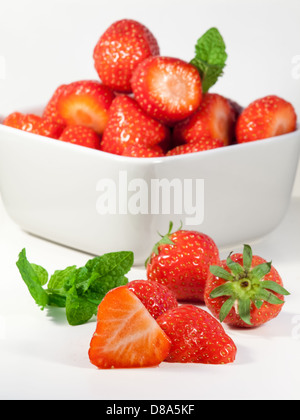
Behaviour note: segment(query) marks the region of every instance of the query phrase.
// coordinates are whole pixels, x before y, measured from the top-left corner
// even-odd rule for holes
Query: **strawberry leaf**
[[[226,47],[223,39],[217,28],[211,28],[200,38],[199,38],[195,47],[195,57],[190,61],[198,70],[201,77],[203,93],[205,93],[215,84],[219,77],[223,75],[223,71],[227,58]]]
[[[290,293],[280,285],[277,283],[273,281],[265,281],[267,280],[260,282],[260,286],[266,289],[272,290],[273,291],[279,294],[284,295],[290,295]]]
[[[219,319],[222,323],[227,316],[234,305],[236,298],[232,296],[226,300],[222,306],[219,315]]]

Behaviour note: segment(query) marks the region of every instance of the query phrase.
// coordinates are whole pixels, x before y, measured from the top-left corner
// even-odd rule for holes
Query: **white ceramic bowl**
[[[299,157],[300,143],[300,131],[269,139],[202,152],[172,157],[143,159],[118,156],[47,138],[0,125],[0,191],[8,213],[15,222],[24,230],[52,241],[96,255],[117,250],[132,250],[135,254],[135,265],[143,264],[158,238],[157,232],[166,233],[171,219],[178,228],[182,220],[184,228],[201,231],[211,236],[220,248],[253,242],[269,233],[280,223],[288,207]]]

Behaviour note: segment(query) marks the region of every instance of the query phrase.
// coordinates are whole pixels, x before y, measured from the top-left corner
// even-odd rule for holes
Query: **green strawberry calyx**
[[[212,299],[224,296],[228,296],[228,298],[224,303],[221,308],[219,316],[220,321],[222,323],[233,307],[241,318],[246,324],[251,325],[251,302],[255,305],[257,309],[260,309],[264,302],[276,305],[282,304],[285,302],[278,298],[273,292],[283,295],[289,295],[290,293],[277,283],[269,280],[264,280],[265,276],[271,271],[272,262],[265,262],[252,268],[252,248],[248,245],[244,245],[243,254],[243,264],[235,263],[231,258],[231,252],[226,261],[228,270],[216,265],[210,266],[210,272],[215,276],[227,281],[216,288],[209,294]]]
[[[159,247],[162,245],[167,245],[165,244],[174,245],[176,244],[170,239],[170,236],[175,232],[171,232],[173,231],[173,223],[171,220],[169,223],[169,228],[168,232],[164,235],[163,235],[158,232],[158,234],[161,238],[154,246],[151,252],[151,255],[147,258],[145,262],[145,266],[147,267],[147,265],[150,261],[151,257],[153,254],[158,255],[159,253]],[[182,228],[182,221],[181,224],[178,230],[181,230]]]

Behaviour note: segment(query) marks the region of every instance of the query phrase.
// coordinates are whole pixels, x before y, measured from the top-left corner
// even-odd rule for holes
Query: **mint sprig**
[[[201,38],[199,38],[195,47],[195,56],[190,62],[198,69],[202,82],[203,93],[206,93],[217,81],[219,77],[223,75],[223,71],[226,64],[227,56],[225,43],[218,29],[213,27],[208,30]]]
[[[98,305],[108,291],[116,287],[127,284],[128,280],[125,276],[132,267],[134,258],[133,253],[129,251],[114,252],[105,254],[91,259],[82,267],[78,268],[74,265],[61,270],[56,270],[48,280],[49,276],[47,272],[43,267],[29,262],[26,255],[26,251],[24,248],[20,253],[16,264],[23,280],[36,303],[41,309],[51,306],[62,307],[66,309],[66,314],[67,320],[70,325],[79,325],[88,322],[97,312]]]

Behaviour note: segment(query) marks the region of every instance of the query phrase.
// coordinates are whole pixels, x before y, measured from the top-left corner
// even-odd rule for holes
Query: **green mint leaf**
[[[132,252],[123,251],[121,252],[109,253],[99,257],[87,263],[85,267],[87,268],[90,280],[88,290],[89,294],[93,295],[98,294],[100,297],[105,295],[112,288],[127,284],[128,280],[125,276],[132,267],[134,256]]]
[[[197,68],[201,76],[203,93],[205,93],[215,84],[219,77],[223,75],[223,71],[227,58],[226,47],[223,39],[217,28],[211,28],[200,38],[199,38],[195,47],[195,56],[190,62]]]
[[[36,265],[29,262],[26,256],[26,250],[24,249],[20,252],[18,260],[16,264],[18,268],[22,278],[26,285],[31,295],[35,301],[37,305],[44,309],[47,305],[49,301],[48,295],[42,286],[45,280],[46,270],[41,267]]]
[[[66,295],[66,292],[74,285],[77,269],[78,268],[74,265],[66,268],[62,270],[56,270],[52,275],[50,278],[48,285],[48,291],[53,293],[62,295]]]
[[[19,255],[17,263],[20,273],[32,296],[38,305],[42,307],[51,306],[65,307],[67,319],[70,325],[79,325],[88,321],[91,317],[97,313],[97,309],[99,304],[108,291],[116,287],[127,284],[129,280],[125,276],[130,270],[134,261],[134,254],[129,251],[124,251],[104,254],[104,255],[90,259],[84,267],[78,268],[74,265],[62,270],[56,270],[49,280],[47,271],[42,267],[31,263],[27,260],[24,248]],[[47,289],[42,288],[48,282]]]
[[[78,296],[75,285],[68,291],[66,302],[66,315],[68,323],[73,326],[81,325],[89,321],[96,312],[97,308],[97,305],[88,301],[88,300],[82,297]]]
[[[39,283],[43,286],[48,283],[48,273],[46,270],[46,269],[39,265],[32,263],[31,264],[31,265],[37,275],[38,279],[39,279]]]

